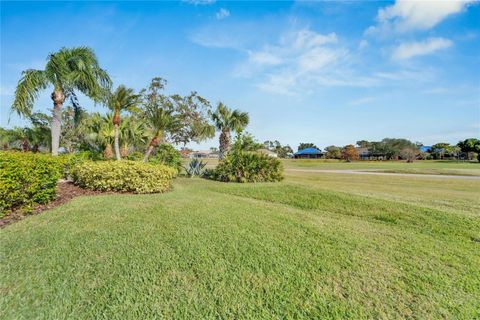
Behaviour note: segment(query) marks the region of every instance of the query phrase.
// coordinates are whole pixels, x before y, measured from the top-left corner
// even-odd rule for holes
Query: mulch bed
[[[86,195],[111,194],[111,192],[103,192],[80,188],[69,181],[61,180],[57,186],[57,195],[56,199],[52,201],[47,204],[41,205],[36,206],[33,211],[27,212],[20,210],[15,210],[6,215],[2,218],[0,218],[0,229],[14,222],[22,219],[27,216],[34,215],[61,205],[67,202],[76,197]]]

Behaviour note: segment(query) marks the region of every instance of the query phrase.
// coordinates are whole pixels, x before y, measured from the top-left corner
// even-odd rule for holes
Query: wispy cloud
[[[351,106],[365,105],[369,104],[369,103],[377,100],[377,98],[372,96],[367,96],[369,97],[364,97],[356,99],[353,100],[348,103]]]
[[[401,43],[397,48],[393,51],[392,58],[396,60],[400,60],[409,59],[416,56],[422,56],[431,54],[439,50],[444,49],[451,47],[454,44],[451,40],[443,38],[429,38],[429,39],[422,41]]]
[[[194,5],[210,5],[215,3],[217,1],[215,0],[182,0],[182,2],[188,3]]]
[[[13,96],[15,91],[15,87],[14,86],[10,86],[0,85],[0,96]]]
[[[222,8],[216,13],[216,17],[219,21],[220,20],[224,19],[230,16],[230,11],[224,8]]]
[[[405,32],[415,30],[427,30],[437,25],[450,16],[458,13],[462,11],[469,5],[473,3],[478,3],[478,0],[459,0],[437,1],[423,1],[397,0],[394,4],[383,8],[379,9],[377,16],[377,25],[371,27],[367,29],[367,33],[385,32],[386,31]]]

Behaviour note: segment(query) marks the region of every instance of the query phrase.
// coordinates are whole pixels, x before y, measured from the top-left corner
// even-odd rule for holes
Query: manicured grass
[[[0,279],[2,294],[0,298],[0,319],[64,318],[87,319],[133,319],[162,318],[193,319],[216,318],[260,319],[285,318],[327,319],[364,318],[446,318],[471,319],[480,317],[480,217],[479,180],[450,180],[407,177],[389,177],[289,172],[284,182],[268,184],[227,184],[197,179],[176,179],[173,192],[160,195],[111,195],[78,198],[61,207],[16,223],[0,231],[1,250]]]
[[[458,161],[446,161],[420,160],[412,163],[408,163],[404,161],[357,161],[348,163],[343,161],[336,160],[312,159],[283,159],[282,162],[286,169],[307,169],[330,170],[375,170],[387,172],[401,173],[428,174],[455,175],[459,175],[480,176],[480,163],[476,162]]]

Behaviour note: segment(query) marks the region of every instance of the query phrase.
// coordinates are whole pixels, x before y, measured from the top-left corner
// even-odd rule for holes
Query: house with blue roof
[[[318,149],[316,148],[308,148],[300,150],[294,154],[294,158],[301,158],[314,159],[323,157],[324,153]]]

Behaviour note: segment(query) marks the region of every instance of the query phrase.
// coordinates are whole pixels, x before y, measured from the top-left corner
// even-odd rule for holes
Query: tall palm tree
[[[180,124],[179,118],[170,110],[163,109],[163,108],[156,105],[147,105],[145,109],[145,119],[153,133],[153,137],[152,137],[144,155],[144,162],[147,162],[149,157],[156,146],[165,142],[166,142],[166,135],[171,132],[179,128]]]
[[[114,92],[109,95],[107,103],[108,108],[113,111],[114,138],[114,148],[115,152],[116,160],[121,160],[119,137],[120,118],[121,112],[127,110],[131,111],[135,110],[140,100],[140,96],[135,94],[133,90],[122,85],[120,85]]]
[[[223,159],[230,149],[231,141],[231,131],[238,132],[242,130],[247,126],[249,122],[249,118],[248,113],[242,112],[238,109],[232,110],[220,102],[217,106],[216,111],[212,115],[212,119],[214,123],[216,128],[221,132],[219,139],[219,155],[220,159]]]
[[[41,91],[46,89],[49,85],[53,86],[53,91],[51,97],[54,106],[51,126],[52,152],[53,155],[58,155],[61,127],[62,109],[64,101],[69,97],[75,105],[76,99],[75,91],[77,90],[85,94],[96,102],[101,102],[104,98],[107,91],[111,85],[111,81],[105,70],[101,69],[94,53],[90,48],[84,47],[77,47],[73,48],[62,48],[57,52],[49,55],[47,63],[44,70],[29,69],[24,71],[16,89],[12,110],[23,116],[30,116],[35,101]]]

